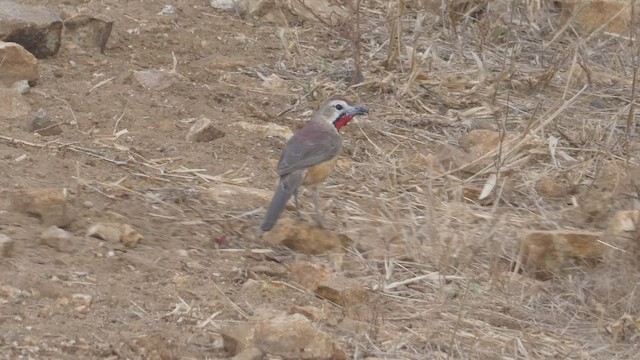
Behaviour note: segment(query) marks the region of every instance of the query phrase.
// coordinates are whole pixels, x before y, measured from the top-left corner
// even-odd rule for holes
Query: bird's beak
[[[368,110],[362,106],[358,105],[351,107],[348,111],[348,115],[354,116],[368,114]]]

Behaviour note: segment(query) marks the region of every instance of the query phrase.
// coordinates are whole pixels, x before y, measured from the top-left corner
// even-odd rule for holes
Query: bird
[[[335,97],[329,100],[313,114],[310,121],[290,138],[282,152],[277,167],[277,172],[280,178],[261,226],[261,231],[268,231],[272,229],[289,200],[293,195],[298,218],[302,218],[298,198],[298,194],[300,186],[309,186],[312,190],[317,225],[323,228],[323,220],[319,205],[317,186],[327,178],[335,166],[342,147],[342,138],[339,132],[342,127],[346,125],[356,116],[368,114],[368,110],[361,105],[355,105],[343,98]]]

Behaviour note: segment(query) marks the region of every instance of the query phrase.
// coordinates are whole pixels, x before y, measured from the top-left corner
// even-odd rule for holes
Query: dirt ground
[[[98,358],[125,359],[226,359],[219,330],[266,309],[289,310],[293,305],[315,307],[324,314],[316,323],[342,346],[350,358],[373,357],[395,359],[631,358],[638,355],[638,337],[616,343],[606,328],[626,314],[637,316],[636,290],[627,287],[619,296],[604,285],[585,271],[570,279],[543,282],[508,272],[518,252],[518,234],[529,228],[557,229],[569,224],[575,228],[601,230],[604,223],[567,219],[567,203],[542,200],[534,194],[535,177],[513,176],[503,192],[512,199],[498,204],[468,201],[459,182],[449,176],[430,181],[415,154],[429,154],[481,123],[493,124],[493,113],[467,111],[487,106],[502,115],[514,109],[506,128],[522,132],[530,118],[552,107],[565,89],[561,79],[547,93],[536,86],[522,90],[534,75],[522,71],[510,90],[537,100],[537,104],[523,101],[501,89],[497,103],[486,105],[486,97],[461,96],[474,85],[456,89],[450,84],[447,99],[424,78],[426,86],[404,92],[396,80],[409,75],[408,71],[386,72],[378,68],[384,42],[374,37],[386,24],[364,24],[363,86],[350,88],[342,75],[349,66],[349,42],[312,21],[284,26],[216,10],[205,1],[49,1],[50,6],[84,8],[116,20],[104,54],[65,43],[56,56],[39,61],[41,77],[27,97],[34,112],[40,108],[64,130],[61,135],[40,137],[25,130],[32,117],[0,123],[1,134],[43,147],[0,142],[0,231],[16,241],[12,256],[0,259],[0,358],[63,359]],[[262,243],[258,229],[267,199],[260,196],[216,197],[211,189],[225,183],[270,193],[276,181],[275,164],[286,140],[233,126],[238,122],[285,125],[296,131],[324,97],[334,93],[345,93],[370,108],[370,116],[343,128],[345,147],[341,164],[321,192],[329,229],[348,235],[360,248],[388,254],[367,256],[350,249],[338,271],[331,256],[311,256]],[[342,315],[340,309],[292,283],[288,267],[301,260],[324,265],[344,276],[359,279],[371,292],[376,315],[367,331]],[[77,215],[67,229],[75,236],[69,248],[58,249],[39,243],[38,236],[46,228],[38,219],[10,210],[8,198],[17,190],[44,187],[69,188]],[[145,238],[132,249],[84,235],[97,222],[128,223]],[[574,140],[583,144],[591,139],[589,120],[608,118],[623,101],[617,95],[603,96],[604,107],[590,108],[598,87],[583,94],[571,105],[592,114]],[[134,71],[150,69],[171,70],[176,56],[175,83],[165,90],[146,90],[133,75]],[[210,142],[187,142],[184,138],[195,118],[209,117],[224,136]],[[447,68],[447,62],[463,61],[468,74],[476,70],[472,58],[452,60],[458,50],[454,46],[448,59],[444,47],[433,48],[443,62],[431,64],[431,72]],[[380,286],[427,273],[443,274],[439,281],[418,281],[380,291]],[[527,175],[559,172],[544,159]],[[266,87],[262,78],[276,73],[287,85]],[[545,53],[536,74],[541,75],[557,58]],[[371,2],[366,17],[381,16],[379,2]],[[436,39],[439,24],[430,22],[424,30]],[[486,58],[494,73],[499,73],[500,59]],[[592,163],[589,175],[604,167],[600,159]],[[399,256],[388,255],[395,246],[408,249]],[[174,14],[160,13],[169,2],[176,10]],[[571,58],[557,76],[565,79]],[[484,177],[467,181],[482,188]],[[309,195],[304,193],[305,209],[311,210]],[[573,84],[568,99],[582,86]],[[555,129],[566,130],[562,122]]]

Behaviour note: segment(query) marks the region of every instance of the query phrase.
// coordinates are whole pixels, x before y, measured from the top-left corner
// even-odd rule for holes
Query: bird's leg
[[[321,212],[320,206],[319,195],[317,189],[317,187],[314,187],[312,192],[313,198],[314,207],[316,212],[316,222],[319,227],[324,227],[324,219]]]
[[[294,201],[296,209],[298,219],[302,219],[302,213],[300,209],[298,196],[299,192],[297,187],[294,191],[293,196],[294,194]]]

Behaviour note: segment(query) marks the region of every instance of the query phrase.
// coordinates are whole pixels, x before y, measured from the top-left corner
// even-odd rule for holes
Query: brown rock
[[[631,264],[637,264],[638,256],[640,253],[640,240],[637,235],[640,228],[640,210],[620,210],[614,214],[605,233],[606,235],[605,242],[612,246],[606,249],[607,252],[605,260],[608,266],[613,262],[618,262],[620,266]]]
[[[89,228],[86,235],[92,237],[111,242],[121,242],[126,247],[135,247],[140,240],[145,238],[128,224],[114,223],[98,223]]]
[[[29,114],[31,108],[28,102],[24,98],[17,90],[13,89],[0,88],[0,119],[14,119]]]
[[[613,0],[564,0],[560,2],[562,5],[562,15],[565,20],[575,22],[580,30],[590,32],[609,22],[605,27],[606,31],[622,34],[628,31],[629,24],[631,23],[631,7],[627,1]],[[623,12],[616,16],[621,10]]]
[[[38,63],[36,58],[22,46],[16,43],[0,41],[0,57],[1,61],[0,72],[0,83],[10,86],[16,82],[23,80],[33,81],[38,79],[39,77]]]
[[[572,193],[568,187],[557,180],[549,177],[542,177],[536,184],[536,188],[539,193],[549,198],[565,198],[571,195]]]
[[[299,314],[281,315],[261,320],[254,323],[246,323],[232,326],[222,330],[222,334],[225,350],[235,356],[249,349],[257,349],[268,356],[277,356],[287,359],[346,359],[346,354],[329,335],[317,329],[307,318]]]
[[[442,144],[436,151],[434,154],[435,157],[445,171],[450,171],[461,168],[461,167],[471,163],[474,159],[472,156],[453,146],[449,144]],[[468,171],[467,170],[463,168],[464,171]]]
[[[52,9],[42,6],[33,6],[20,4],[12,1],[0,0],[0,40],[17,43],[21,45],[30,52],[37,58],[42,58],[54,55],[58,52],[61,42],[62,20]]]
[[[305,222],[291,219],[280,219],[273,229],[263,235],[264,242],[271,244],[282,244],[293,250],[306,254],[316,255],[316,254],[344,252],[344,248],[350,244],[351,240],[346,235],[334,233],[328,230],[321,228],[312,226]]]
[[[316,290],[319,284],[324,282],[329,276],[329,270],[322,266],[305,261],[298,261],[292,265],[290,270],[293,280],[300,285],[308,289]]]
[[[63,252],[71,252],[73,249],[73,234],[69,232],[59,228],[55,226],[49,226],[40,236],[40,243],[48,246],[58,251]]]
[[[333,276],[318,285],[315,294],[320,297],[333,302],[343,307],[343,311],[344,315],[357,320],[369,321],[373,319],[372,308],[369,303],[369,296],[368,292],[363,286],[362,282],[358,280],[336,276]]]
[[[321,319],[325,316],[322,309],[316,307],[310,306],[302,306],[292,305],[287,311],[288,314],[300,314],[308,319],[313,321],[317,321]]]
[[[214,54],[193,61],[188,65],[195,67],[205,67],[212,70],[223,71],[235,71],[239,68],[245,66],[246,62],[242,59],[231,58],[221,54]]]
[[[70,197],[67,188],[40,188],[38,189],[19,190],[11,194],[11,200],[12,208],[17,211],[38,217],[45,226],[54,225],[60,227],[64,227],[70,224],[75,218],[75,213],[70,202]]]
[[[415,172],[426,172],[433,175],[439,175],[447,172],[443,166],[435,155],[431,154],[424,155],[420,153],[414,153],[407,158],[407,166],[410,171]]]
[[[13,239],[4,234],[0,234],[0,257],[9,257],[11,256],[13,251],[14,243]]]
[[[554,275],[560,274],[578,265],[593,266],[600,261],[604,253],[604,249],[599,242],[601,233],[570,231],[533,231],[524,235],[521,241],[520,247],[519,262],[527,269],[531,269],[536,277],[543,278],[548,278]]]
[[[210,119],[203,117],[201,117],[192,125],[187,135],[186,136],[186,140],[190,142],[209,142],[215,140],[224,136],[225,134],[214,126]]]
[[[498,148],[501,141],[501,134],[495,131],[482,129],[471,130],[471,131],[464,135],[459,140],[459,144],[463,150],[475,157],[479,157]]]
[[[290,128],[285,126],[279,125],[273,123],[263,124],[257,124],[241,121],[230,124],[231,127],[238,127],[246,131],[253,133],[258,134],[264,137],[279,137],[287,141],[293,134]]]
[[[113,25],[113,21],[84,14],[72,17],[64,21],[64,27],[65,29],[64,38],[82,47],[89,48],[99,48],[101,53],[104,53],[105,47],[112,30]]]

